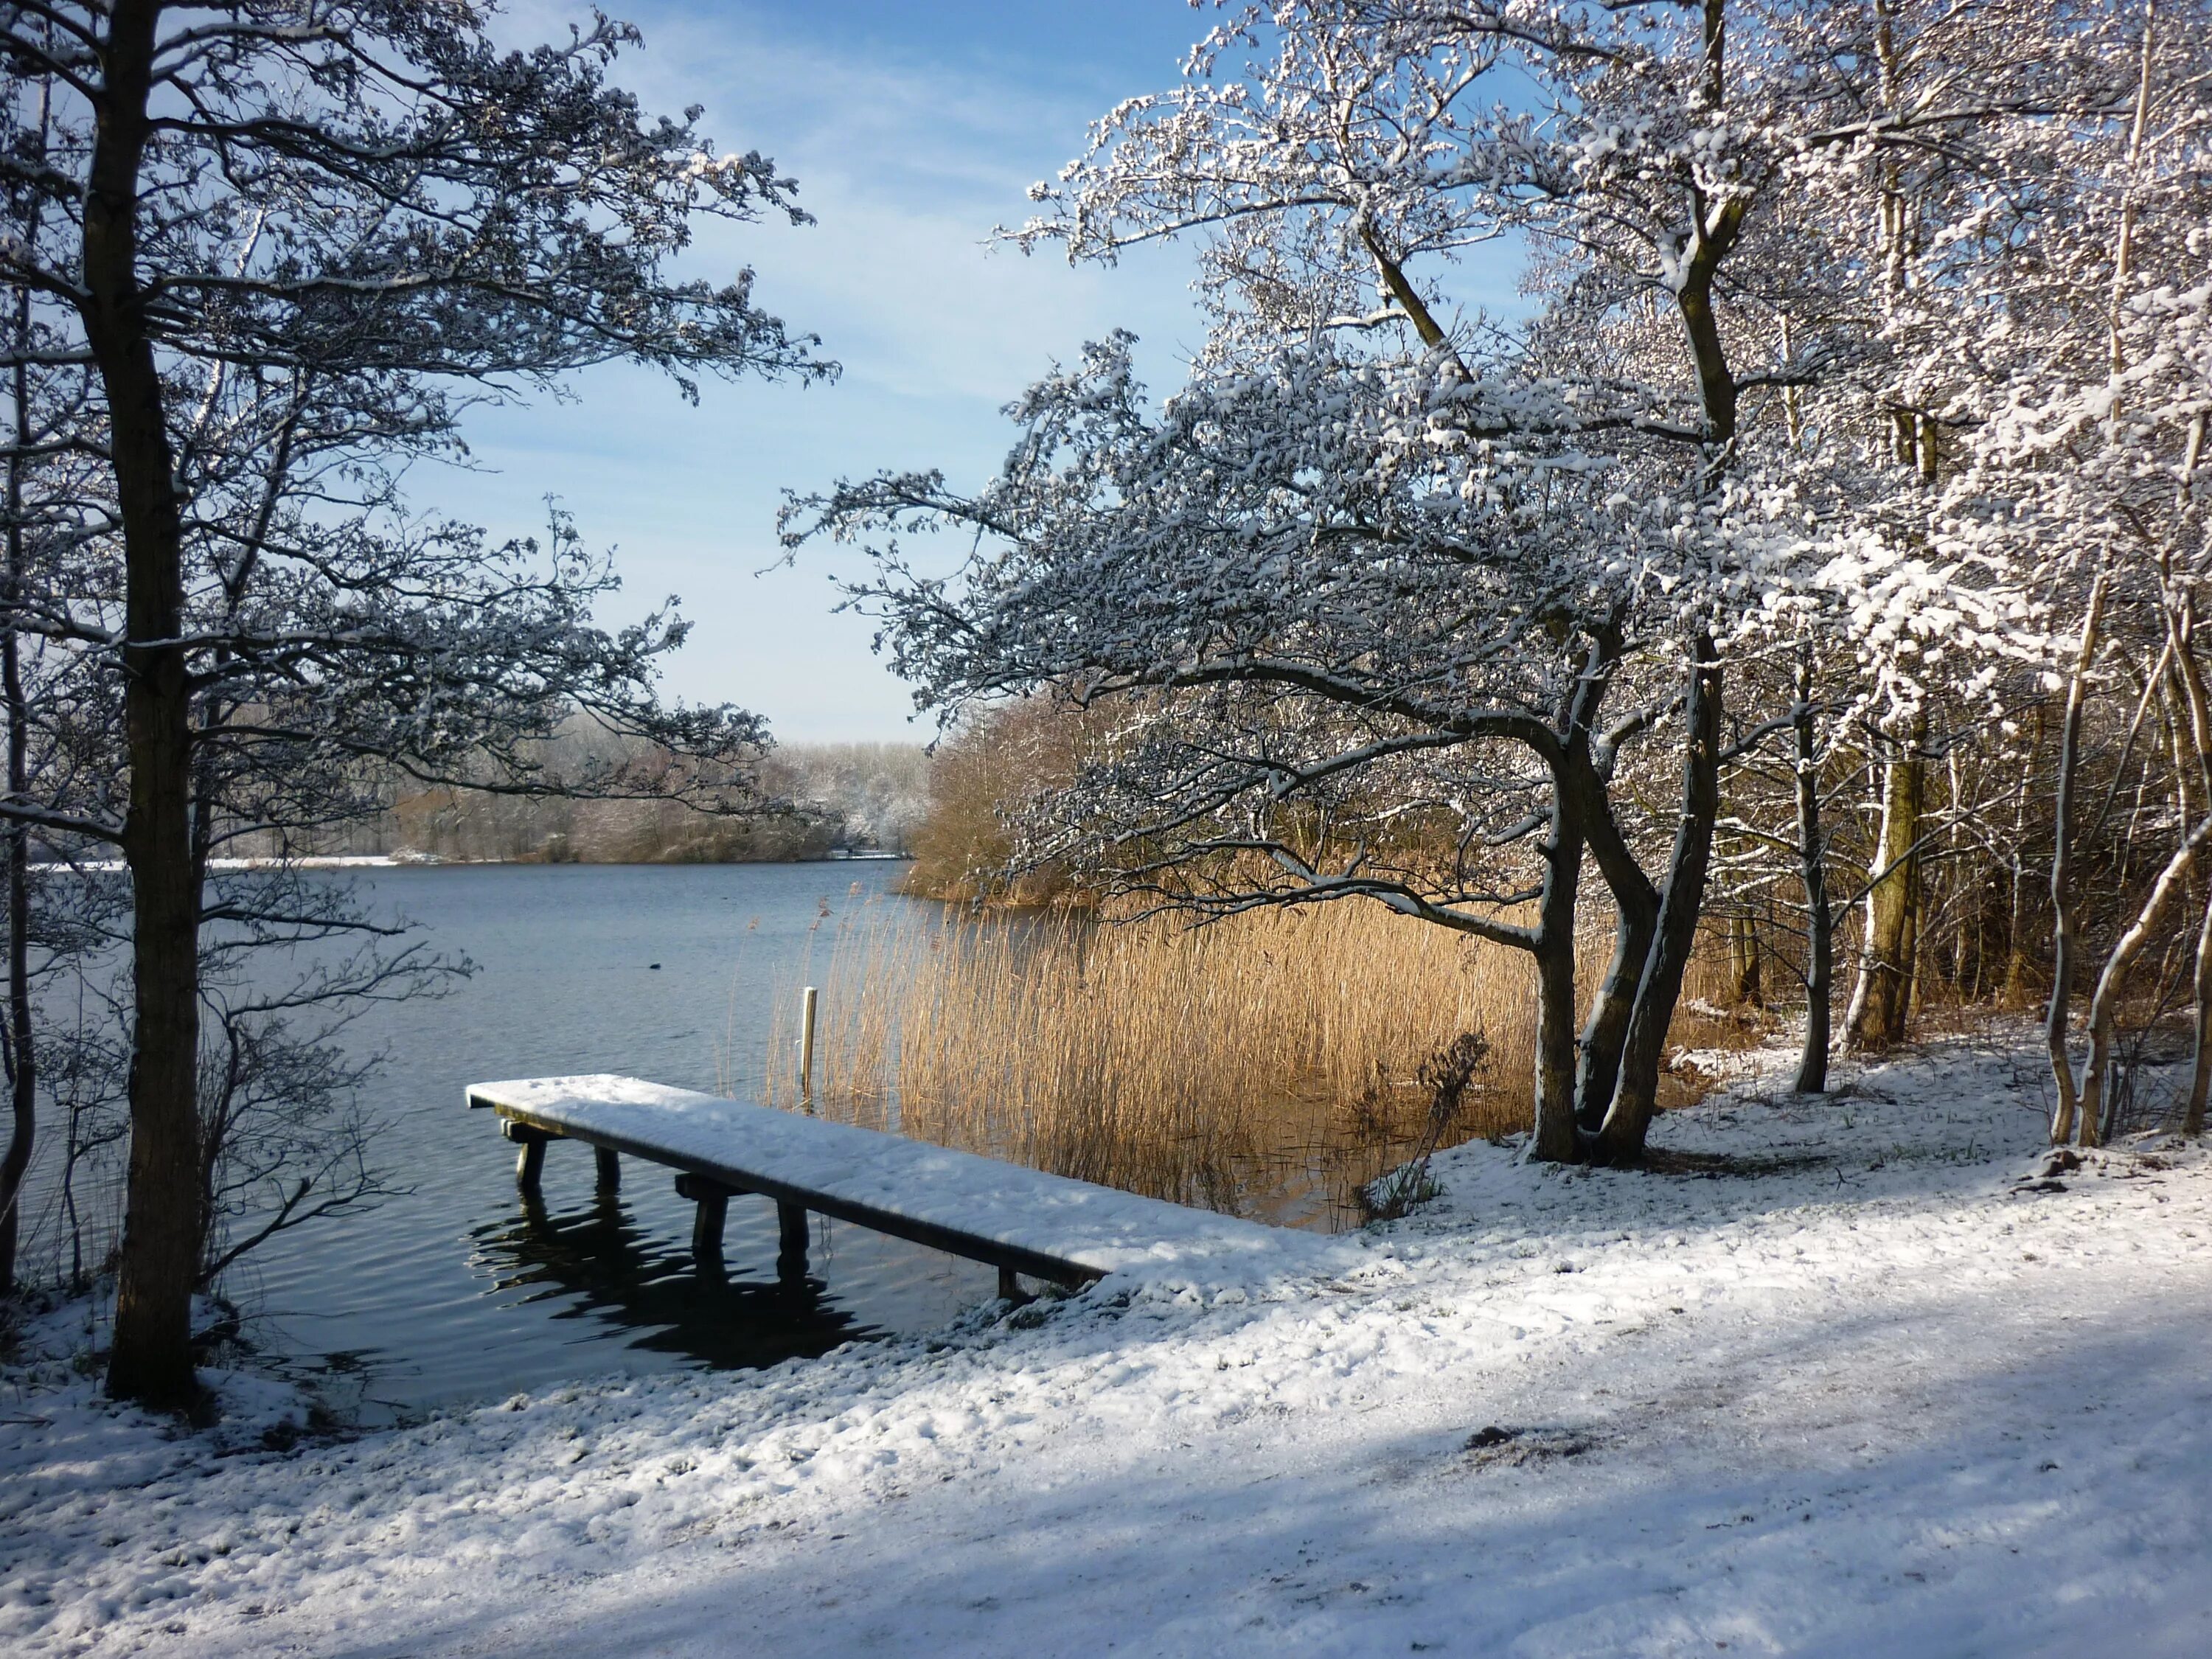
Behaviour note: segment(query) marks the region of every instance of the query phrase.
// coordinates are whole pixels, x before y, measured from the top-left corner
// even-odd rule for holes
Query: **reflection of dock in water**
[[[768,1366],[790,1358],[810,1358],[878,1333],[825,1301],[823,1283],[784,1254],[781,1273],[772,1254],[755,1263],[742,1249],[694,1253],[665,1246],[639,1224],[617,1192],[602,1187],[587,1207],[554,1213],[537,1191],[524,1191],[517,1214],[473,1231],[479,1265],[490,1270],[500,1292],[520,1291],[523,1302],[569,1298],[555,1319],[585,1319],[635,1331],[630,1346],[694,1358],[718,1368]]]

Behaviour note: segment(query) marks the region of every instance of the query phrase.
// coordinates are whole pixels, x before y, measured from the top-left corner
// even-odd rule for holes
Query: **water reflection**
[[[556,1212],[538,1195],[520,1198],[515,1214],[472,1229],[472,1266],[491,1281],[491,1292],[523,1304],[552,1304],[544,1310],[554,1321],[589,1321],[596,1336],[611,1331],[629,1333],[626,1346],[719,1367],[757,1367],[796,1357],[814,1357],[847,1342],[884,1334],[829,1298],[827,1282],[792,1261],[758,1250],[758,1229],[744,1227],[738,1248],[703,1253],[671,1247],[640,1220],[619,1194],[601,1188],[587,1206]],[[732,1206],[759,1206],[773,1219],[774,1209],[765,1200],[738,1198]]]

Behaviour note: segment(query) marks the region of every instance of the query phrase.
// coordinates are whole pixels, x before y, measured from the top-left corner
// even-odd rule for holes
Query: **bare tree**
[[[666,614],[611,634],[589,619],[612,574],[559,524],[549,541],[493,546],[471,527],[410,516],[395,483],[408,459],[445,453],[471,398],[515,394],[584,364],[623,357],[665,368],[689,391],[698,374],[823,374],[811,347],[753,305],[748,273],[720,286],[668,273],[699,217],[799,219],[789,182],[757,155],[716,154],[686,119],[649,119],[605,75],[633,31],[601,19],[557,45],[503,52],[475,4],[25,2],[0,8],[10,127],[0,167],[36,211],[0,248],[0,270],[54,342],[25,356],[82,382],[86,413],[63,441],[85,459],[46,580],[11,596],[9,628],[64,653],[83,706],[106,713],[105,797],[58,815],[40,798],[10,799],[9,816],[119,849],[131,872],[131,1170],[108,1386],[116,1395],[177,1407],[194,1394],[186,1329],[204,1189],[200,965],[208,860],[233,835],[330,823],[368,806],[363,763],[382,760],[434,783],[490,762],[501,788],[735,799],[759,724],[730,709],[662,709],[651,695],[655,661],[684,632]],[[569,777],[546,768],[529,748],[578,708],[685,761]]]

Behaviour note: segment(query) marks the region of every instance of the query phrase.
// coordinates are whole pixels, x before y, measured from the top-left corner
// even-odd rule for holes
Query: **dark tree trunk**
[[[1825,882],[1825,837],[1820,818],[1817,736],[1812,704],[1813,663],[1809,649],[1800,659],[1796,703],[1794,718],[1798,842],[1808,917],[1808,1011],[1802,1050],[1794,1087],[1801,1094],[1825,1091],[1831,1041],[1832,980],[1832,921]]]
[[[1636,989],[1618,1044],[1590,1053],[1583,1110],[1602,1117],[1592,1148],[1600,1162],[1630,1163],[1640,1158],[1656,1098],[1659,1063],[1699,920],[1717,803],[1721,672],[1710,637],[1700,629],[1693,639],[1685,750],[1684,807],[1663,894],[1658,894],[1614,840],[1595,847],[1623,915],[1623,927],[1648,928]],[[1733,455],[1739,422],[1739,396],[1713,303],[1714,276],[1738,240],[1749,198],[1737,197],[1713,207],[1700,190],[1692,190],[1690,207],[1698,225],[1675,298],[1698,380],[1706,431],[1700,490],[1715,489]],[[1717,111],[1725,98],[1726,7],[1723,0],[1704,0],[1703,28],[1706,99]],[[1592,1018],[1593,1032],[1609,1039],[1619,1006],[1601,996]],[[1611,1087],[1600,1096],[1601,1069],[1618,1066]],[[1615,966],[1626,967],[1622,949],[1633,941],[1617,936]]]
[[[1623,1049],[1620,1080],[1596,1144],[1595,1154],[1601,1162],[1626,1164],[1640,1159],[1651,1117],[1668,1032],[1698,932],[1717,806],[1723,674],[1710,636],[1701,631],[1695,636],[1686,714],[1681,813],[1652,944],[1638,990]]]
[[[2167,594],[2166,609],[2172,660],[2169,670],[2174,697],[2185,716],[2177,722],[2178,747],[2187,751],[2178,762],[2183,780],[2193,780],[2201,795],[2203,810],[2212,813],[2212,705],[2195,651],[2197,621],[2194,594],[2186,586]],[[2201,1136],[2205,1127],[2208,1097],[2212,1095],[2212,896],[2209,896],[2197,927],[2191,986],[2193,1053],[2191,1075],[2184,1099],[2183,1133],[2191,1137]],[[2189,815],[2185,788],[2182,803],[2185,822]]]
[[[106,398],[125,559],[125,725],[131,786],[121,844],[132,878],[134,1023],[129,1086],[131,1140],[108,1389],[112,1395],[172,1410],[191,1406],[198,1396],[189,1340],[198,1228],[198,1133],[197,1103],[198,885],[194,878],[191,824],[190,690],[182,633],[181,520],[159,374],[136,265],[137,177],[149,133],[148,104],[158,5],[152,0],[117,0],[107,31],[84,217],[82,316]]]
[[[1584,837],[1614,898],[1617,915],[1613,951],[1606,972],[1595,992],[1580,1040],[1575,1085],[1577,1126],[1585,1138],[1596,1133],[1612,1098],[1637,985],[1640,981],[1657,916],[1658,897],[1625,843],[1612,817],[1605,780],[1598,773],[1593,753],[1593,729],[1623,643],[1617,620],[1610,619],[1596,631],[1592,651],[1568,708],[1553,787],[1560,798],[1571,802]]]
[[[2202,1136],[2205,1128],[2208,1095],[2212,1095],[2212,903],[2209,903],[2199,925],[2192,979],[2193,1046],[2191,1071],[2185,1103],[2183,1133],[2189,1137]]]
[[[2108,578],[2101,570],[2093,582],[2060,732],[2057,777],[2053,811],[2054,839],[2050,881],[2054,923],[2052,984],[2045,1019],[2045,1041],[2057,1092],[2051,1127],[2052,1143],[2063,1146],[2073,1137],[2077,1109],[2076,1086],[2068,1045],[2070,1010],[2079,945],[2075,896],[2074,890],[2072,820],[2089,672],[2097,654]]]
[[[1577,1085],[1577,1121],[1583,1132],[1595,1134],[1601,1127],[1616,1089],[1623,1047],[1656,922],[1656,906],[1618,904],[1619,914],[1612,956],[1595,996],[1583,1036]]]
[[[20,1226],[20,1195],[33,1153],[36,1125],[36,1068],[29,990],[28,824],[16,819],[7,830],[8,1003],[6,1052],[10,1102],[10,1135],[4,1158],[0,1158],[0,1296],[15,1289]],[[20,659],[20,636],[11,629],[0,638],[0,689],[8,722],[7,780],[11,798],[21,801],[27,795],[27,716]],[[23,459],[11,456],[7,479],[7,585],[11,601],[20,598],[25,571],[21,509]],[[27,367],[19,361],[12,374],[14,431],[18,447],[29,442],[31,412]],[[15,339],[26,349],[30,337],[28,290],[18,289]]]
[[[1568,1163],[1580,1158],[1580,1143],[1575,1114],[1575,915],[1583,842],[1572,803],[1555,788],[1552,826],[1542,848],[1546,868],[1534,957],[1538,981],[1536,1047],[1536,1113],[1530,1155],[1539,1161]]]
[[[1576,918],[1583,860],[1593,824],[1590,812],[1606,811],[1591,762],[1591,730],[1620,653],[1622,636],[1610,620],[1596,629],[1571,687],[1554,714],[1559,746],[1550,757],[1553,808],[1551,827],[1544,844],[1545,878],[1535,935],[1538,1006],[1536,1070],[1539,1112],[1530,1154],[1541,1161],[1579,1162],[1584,1140],[1577,1114],[1578,1083],[1575,1018],[1577,953]],[[1595,826],[1605,830],[1611,821],[1604,818]]]

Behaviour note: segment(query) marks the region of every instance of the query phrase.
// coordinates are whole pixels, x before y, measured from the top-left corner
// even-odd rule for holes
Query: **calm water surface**
[[[808,1285],[797,1294],[777,1285],[775,1206],[760,1198],[732,1200],[723,1280],[695,1273],[689,1249],[690,1213],[665,1168],[626,1159],[618,1196],[597,1195],[589,1150],[556,1143],[549,1149],[541,1202],[526,1204],[516,1191],[513,1156],[489,1114],[464,1109],[467,1083],[510,1077],[612,1070],[691,1088],[750,1093],[766,1063],[769,1010],[776,990],[826,962],[836,920],[870,898],[934,926],[935,905],[881,896],[904,866],[858,862],[787,866],[443,867],[378,870],[359,878],[374,908],[415,918],[432,947],[473,960],[477,971],[447,996],[373,1009],[349,1034],[349,1047],[387,1056],[365,1103],[389,1125],[376,1145],[389,1177],[411,1190],[362,1215],[316,1224],[272,1241],[243,1264],[234,1290],[255,1312],[251,1335],[369,1421],[599,1373],[768,1364],[888,1332],[930,1329],[995,1292],[993,1270],[817,1217]]]
[[[779,1283],[775,1207],[764,1198],[732,1200],[721,1273],[702,1272],[689,1250],[692,1212],[665,1167],[625,1158],[619,1193],[599,1194],[588,1147],[553,1143],[538,1196],[525,1200],[493,1115],[465,1108],[468,1084],[516,1077],[609,1071],[754,1098],[770,1065],[790,1075],[795,1055],[769,1052],[773,1006],[801,982],[826,982],[839,932],[866,908],[868,927],[936,928],[941,907],[890,893],[903,864],[856,861],[786,866],[476,866],[382,869],[328,877],[353,884],[373,915],[411,920],[430,951],[475,964],[447,995],[369,1006],[343,1035],[349,1054],[384,1059],[362,1093],[379,1174],[402,1191],[365,1212],[315,1222],[276,1237],[234,1267],[223,1288],[248,1314],[247,1337],[263,1354],[313,1384],[339,1413],[373,1423],[598,1374],[761,1365],[887,1334],[931,1330],[996,1293],[994,1269],[816,1216],[805,1284]],[[1358,1187],[1397,1161],[1392,1145],[1346,1146],[1316,1103],[1274,1102],[1266,1144],[1238,1153],[1224,1191],[1243,1212],[1265,1221],[1325,1229],[1357,1224]],[[29,1190],[52,1238],[58,1125],[47,1125]],[[272,955],[258,971],[289,988],[298,965]],[[120,1190],[88,1177],[116,1219]]]

